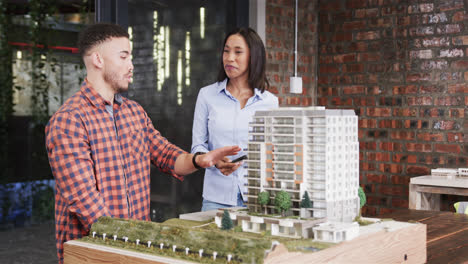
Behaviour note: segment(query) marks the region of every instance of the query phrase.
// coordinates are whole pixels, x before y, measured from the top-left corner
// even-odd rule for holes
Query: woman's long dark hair
[[[246,41],[250,51],[249,66],[248,82],[251,88],[251,89],[258,88],[262,93],[269,88],[269,83],[266,76],[266,54],[264,45],[261,39],[258,35],[253,29],[249,28],[236,28],[228,34],[224,40],[222,48],[220,69],[219,69],[217,81],[220,82],[228,78],[224,69],[223,60],[223,55],[224,47],[228,39],[231,35],[240,34]]]

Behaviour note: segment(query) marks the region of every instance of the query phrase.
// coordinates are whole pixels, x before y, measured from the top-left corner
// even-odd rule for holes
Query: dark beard
[[[117,74],[105,72],[103,78],[104,76],[104,81],[110,84],[111,87],[115,93],[122,93],[128,91],[128,87],[123,87],[119,85],[117,80],[119,80],[119,77],[118,79]]]

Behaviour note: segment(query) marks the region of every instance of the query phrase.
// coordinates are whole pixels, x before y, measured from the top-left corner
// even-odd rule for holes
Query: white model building
[[[330,221],[351,222],[358,215],[359,209],[358,185],[359,181],[359,155],[358,132],[358,119],[353,110],[332,110],[321,107],[310,107],[306,108],[281,108],[265,111],[257,111],[250,124],[247,167],[248,197],[247,206],[249,211],[264,212],[264,208],[257,201],[258,192],[268,191],[272,201],[278,191],[284,190],[289,193],[293,202],[291,210],[294,215],[299,215],[303,217],[326,218]],[[306,190],[312,202],[312,208],[303,209],[301,213],[300,202]],[[270,205],[266,207],[268,213],[275,213],[274,205]]]

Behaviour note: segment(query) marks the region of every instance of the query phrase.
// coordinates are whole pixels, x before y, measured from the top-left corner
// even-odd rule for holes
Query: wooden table
[[[409,209],[426,210],[440,210],[440,195],[443,194],[455,195],[468,196],[468,179],[455,177],[450,179],[449,178],[429,176],[421,176],[417,177],[411,178],[409,188]]]
[[[468,263],[468,215],[449,212],[417,210],[410,210],[408,209],[378,216],[385,218],[391,218],[398,221],[416,221],[427,225],[427,264]]]

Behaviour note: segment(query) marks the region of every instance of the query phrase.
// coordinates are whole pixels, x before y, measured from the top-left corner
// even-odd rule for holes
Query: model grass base
[[[326,263],[330,261],[351,263],[394,263],[398,262],[413,263],[424,263],[426,259],[426,226],[422,224],[415,224],[391,221],[381,221],[361,228],[358,238],[335,245],[328,243],[319,243],[309,239],[298,239],[272,236],[267,234],[261,234],[219,230],[214,223],[190,221],[178,219],[172,219],[162,223],[158,223],[107,218],[102,218],[92,226],[91,235],[78,240],[65,243],[64,258],[65,264],[74,263],[152,263],[226,263],[230,255],[231,263]],[[201,255],[199,249],[204,249]]]

